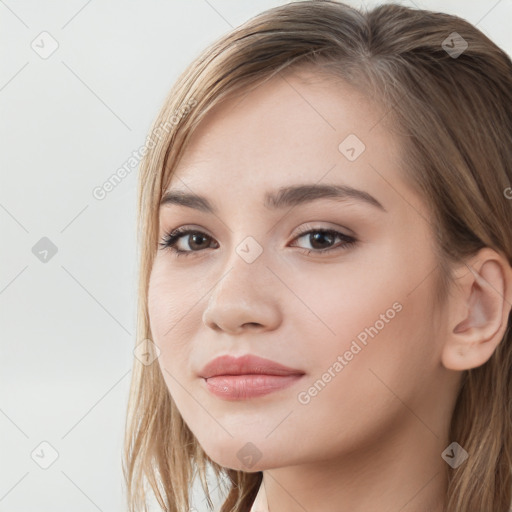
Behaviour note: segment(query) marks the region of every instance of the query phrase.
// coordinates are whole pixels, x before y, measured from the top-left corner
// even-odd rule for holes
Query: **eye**
[[[308,229],[306,226],[294,240],[305,238],[311,249],[305,249],[305,253],[309,254],[313,252],[318,253],[325,253],[349,248],[357,242],[355,238],[344,234],[336,230],[321,228]],[[337,246],[331,246],[337,238],[341,241]]]
[[[209,246],[207,242],[205,245],[205,241],[213,240],[210,236],[200,231],[186,228],[180,227],[167,234],[162,238],[162,242],[159,244],[162,249],[170,249],[176,256],[189,255],[186,253],[196,252]],[[187,247],[190,249],[183,249],[183,246]]]
[[[201,231],[184,227],[180,227],[165,235],[159,244],[162,249],[168,249],[177,256],[189,256],[193,253],[198,253],[207,248],[211,248],[213,242],[213,248],[217,248],[220,246],[210,236]],[[323,228],[309,229],[306,227],[301,230],[299,234],[294,240],[306,239],[311,248],[303,249],[306,254],[315,253],[325,253],[333,251],[346,249],[355,244],[356,240],[355,238],[344,234],[336,230]],[[339,238],[340,242],[335,247],[330,246]]]

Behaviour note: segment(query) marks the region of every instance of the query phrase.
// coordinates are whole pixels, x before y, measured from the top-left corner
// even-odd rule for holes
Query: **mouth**
[[[227,400],[239,400],[262,396],[291,386],[304,376],[305,372],[301,370],[285,366],[275,361],[248,354],[238,358],[228,355],[221,356],[216,358],[206,365],[200,373],[208,391],[220,398]]]

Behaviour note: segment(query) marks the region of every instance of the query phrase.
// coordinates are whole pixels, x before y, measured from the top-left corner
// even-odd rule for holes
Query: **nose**
[[[225,270],[215,286],[209,298],[207,306],[202,316],[202,320],[205,325],[216,331],[237,334],[249,330],[255,330],[264,331],[276,329],[280,324],[282,320],[279,286],[283,287],[282,283],[277,279],[272,271],[268,269],[262,255],[250,264],[243,260],[236,252],[226,265]]]

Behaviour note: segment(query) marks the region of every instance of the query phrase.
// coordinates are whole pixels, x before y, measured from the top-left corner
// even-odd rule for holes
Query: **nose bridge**
[[[242,305],[253,300],[259,295],[259,287],[258,283],[262,283],[265,279],[264,274],[270,272],[266,267],[266,259],[263,254],[263,249],[260,244],[252,237],[248,237],[233,248],[232,252],[226,260],[223,269],[223,276],[214,289],[210,300],[223,301],[226,306],[230,303]]]
[[[219,287],[229,288],[230,291],[237,292],[239,287],[256,291],[251,285],[256,281],[262,282],[270,271],[266,267],[268,260],[267,255],[262,245],[252,236],[247,236],[234,246],[230,254],[226,259],[224,268],[225,270],[223,280],[219,283]]]
[[[247,237],[235,246],[231,255],[225,260],[221,277],[213,289],[209,298],[207,306],[203,314],[203,322],[211,328],[229,331],[236,331],[246,324],[255,324],[267,328],[274,328],[279,321],[280,311],[276,295],[269,292],[272,274],[266,266],[268,262],[261,245],[252,237]]]

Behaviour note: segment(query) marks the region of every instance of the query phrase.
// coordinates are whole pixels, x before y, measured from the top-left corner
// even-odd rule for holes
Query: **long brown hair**
[[[289,68],[306,65],[355,86],[386,111],[384,122],[406,141],[402,166],[405,179],[421,193],[433,213],[440,272],[439,300],[444,300],[451,278],[449,262],[460,262],[484,247],[490,247],[504,255],[512,266],[512,62],[506,54],[474,26],[455,16],[386,3],[364,13],[337,1],[298,1],[265,11],[216,41],[186,68],[172,88],[152,128],[159,140],[152,141],[141,165],[139,183],[139,228],[140,268],[137,344],[151,339],[147,303],[149,277],[158,241],[158,208],[162,193],[166,188],[194,130],[210,109],[235,92],[245,92]],[[262,480],[262,472],[245,472],[220,467],[207,456],[181,417],[167,389],[158,364],[144,365],[135,358],[127,415],[123,466],[130,512],[146,510],[146,481],[164,511],[177,512],[189,511],[189,494],[192,481],[198,474],[208,501],[212,505],[205,472],[209,465],[218,477],[227,477],[228,486],[222,512],[247,512]],[[451,512],[508,512],[511,503],[512,409],[512,338],[509,315],[507,331],[493,356],[482,366],[463,372],[461,389],[456,402],[449,435],[471,455],[465,463],[450,471],[446,508]]]

